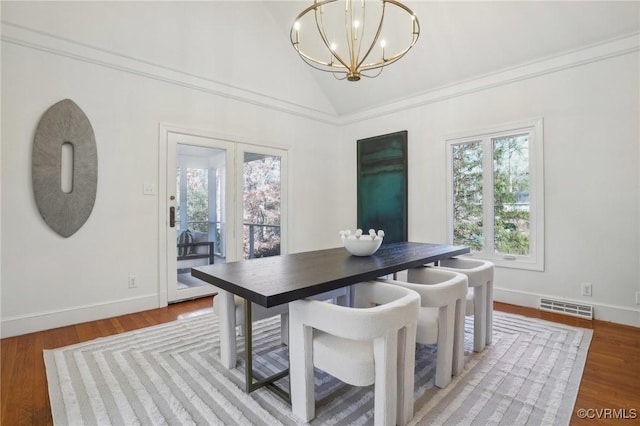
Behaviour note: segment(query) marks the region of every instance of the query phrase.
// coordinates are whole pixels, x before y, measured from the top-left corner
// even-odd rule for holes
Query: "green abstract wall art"
[[[357,141],[357,226],[366,233],[368,229],[381,229],[385,231],[384,243],[408,241],[408,192],[407,157],[407,130],[399,132],[363,139]]]

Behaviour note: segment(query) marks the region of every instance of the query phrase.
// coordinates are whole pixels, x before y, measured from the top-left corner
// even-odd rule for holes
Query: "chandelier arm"
[[[356,54],[355,53],[355,58],[353,63],[355,67],[356,71],[359,68],[360,64],[354,64],[359,60],[362,46],[362,42],[364,39],[364,33],[366,25],[365,26],[366,18],[366,9],[364,0],[363,0],[361,4],[361,20],[362,22],[360,36],[360,41],[358,44],[358,50]],[[374,42],[375,44],[375,39]],[[365,57],[366,59],[366,54]]]
[[[353,5],[351,0],[345,0],[344,25],[345,35],[347,42],[347,47],[349,64],[350,65],[346,67],[352,72],[357,69],[356,64],[356,57],[354,57],[354,51],[355,51],[357,35],[354,39],[354,14]]]
[[[340,65],[326,63],[322,62],[310,57],[303,53],[299,53],[304,62],[310,66],[321,71],[335,73],[340,73],[347,74],[349,70]]]
[[[364,74],[364,72],[361,73],[361,76],[368,78],[375,78],[379,76],[382,72],[384,69],[385,68],[381,66],[377,68],[378,70],[378,72],[374,75],[368,75]],[[364,71],[366,71],[365,69]]]
[[[294,23],[300,21],[300,19],[312,10],[317,11],[317,8],[320,8],[327,4],[333,3],[338,0],[324,0],[319,2],[314,0],[314,3],[306,8],[295,17]],[[293,45],[298,44],[293,41],[293,33],[294,27],[293,26],[290,32],[290,38]],[[298,50],[300,49],[295,49]]]
[[[420,27],[418,19],[411,9],[396,0],[382,0],[382,13],[376,34],[364,57],[360,58],[362,47],[361,43],[365,34],[364,22],[361,29],[359,21],[357,27],[353,25],[355,14],[353,7],[353,0],[344,0],[346,9],[351,8],[351,11],[345,10],[345,21],[351,15],[351,28],[346,28],[348,53],[350,57],[351,67],[345,61],[331,46],[324,28],[323,6],[339,0],[314,0],[313,4],[305,9],[297,16],[290,33],[290,41],[304,62],[316,69],[332,73],[335,79],[355,81],[359,80],[361,75],[368,78],[373,78],[380,75],[384,66],[389,65],[403,57],[417,42],[420,32]],[[365,64],[366,60],[369,56],[380,38],[387,2],[400,8],[410,15],[412,19],[412,38],[410,44],[402,51],[386,59],[382,48],[382,58],[378,61]],[[317,29],[323,44],[330,51],[330,61],[326,62],[316,59],[301,51],[299,40],[299,20],[313,9]],[[366,13],[364,0],[362,0],[361,12],[360,16],[363,21]],[[379,70],[373,75],[367,75],[362,73],[373,70]],[[317,17],[319,9],[321,17]],[[344,73],[342,78],[337,76]]]
[[[416,22],[417,20],[417,18],[412,10],[408,7],[402,3],[396,0],[381,0],[385,3],[389,3],[393,4],[398,7],[402,8],[404,10],[410,15],[416,18]]]
[[[377,62],[375,63],[360,65],[359,66],[363,71],[380,68],[381,67],[392,64],[401,58],[414,46],[417,41],[419,37],[420,31],[420,27],[418,19],[416,15],[409,8],[395,0],[383,0],[384,2],[388,2],[400,7],[406,11],[411,15],[413,20],[412,27],[412,40],[408,47],[407,47],[402,51],[388,58],[381,63]]]
[[[312,64],[316,64],[324,66],[330,66],[330,64],[321,61],[311,57],[305,54],[304,52],[300,51],[298,42],[294,42],[293,40],[293,36],[291,36],[291,39],[293,47],[303,60],[306,63],[314,67],[314,68],[322,70],[322,68],[317,67]]]
[[[382,0],[382,11],[380,19],[376,33],[373,40],[366,53],[362,58],[362,60],[358,63],[357,68],[361,68],[364,62],[371,52],[375,46],[380,36],[384,21],[385,11],[386,0]],[[375,64],[379,64],[382,66],[386,64],[383,57],[381,62]]]
[[[417,41],[419,33],[414,33],[413,39],[411,44],[401,52],[392,56],[388,58],[383,62],[379,62],[368,64],[361,65],[360,67],[363,71],[380,68],[381,67],[392,64],[404,56],[413,46]]]
[[[316,24],[317,29],[323,42],[329,51],[331,51],[326,34],[324,31],[324,14],[322,9],[323,5],[318,7],[314,8],[314,20]],[[320,19],[318,19],[318,10],[320,10]],[[330,64],[333,63],[333,59]],[[330,56],[333,57],[333,55]]]
[[[354,10],[353,5],[351,0],[345,0],[349,5],[349,16],[348,23],[345,15],[345,26],[347,30],[347,36],[349,43],[350,69],[351,73],[357,69],[356,62],[357,64],[356,47],[360,44],[357,40],[357,31],[354,24]]]
[[[348,65],[345,62],[334,50],[332,50],[324,29],[324,23],[322,15],[319,23],[318,16],[318,9],[319,7],[338,0],[328,0],[324,2],[314,3],[314,7],[309,8],[306,10],[314,9],[314,16],[317,28],[323,42],[327,49],[331,54],[332,57],[336,59],[341,63],[344,68],[349,69]],[[339,66],[333,65],[333,61],[327,65],[330,67]],[[318,59],[313,62],[319,63]]]
[[[316,69],[323,71],[346,73],[347,68],[341,58],[337,57],[341,64],[344,66],[345,70],[340,70],[341,67],[332,63],[322,61],[309,56],[300,50],[299,42],[296,37],[294,42],[294,27],[292,27],[290,34],[290,40],[294,48],[302,58],[304,62]],[[325,0],[316,2],[302,11],[302,12],[297,15],[294,22],[298,22],[304,15],[313,10],[317,12],[318,8],[323,7],[324,5],[338,1],[339,0]],[[319,26],[318,30],[322,37],[325,37],[323,41],[329,52],[332,52],[327,43],[326,36]],[[337,68],[338,71],[329,70],[316,66],[316,64],[324,67]],[[317,20],[316,16],[316,25],[318,25]],[[332,53],[332,57],[336,56]]]

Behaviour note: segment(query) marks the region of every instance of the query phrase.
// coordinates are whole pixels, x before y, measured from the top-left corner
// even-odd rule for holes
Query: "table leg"
[[[268,377],[261,377],[257,376],[253,369],[252,338],[252,303],[245,299],[244,302],[245,328],[245,383],[246,393],[250,393],[262,387],[267,387],[278,396],[290,404],[290,393],[277,386],[275,382],[289,374],[289,368]]]
[[[251,302],[245,299],[244,304],[245,342],[245,379],[246,393],[252,392],[253,382],[253,367],[252,344],[252,309]]]

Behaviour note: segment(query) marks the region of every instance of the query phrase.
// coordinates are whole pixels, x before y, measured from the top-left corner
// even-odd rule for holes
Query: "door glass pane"
[[[281,220],[281,156],[257,154],[246,152],[244,156],[243,179],[244,183],[243,210],[243,250],[245,259],[280,255],[281,234],[280,230]]]
[[[467,143],[452,145],[453,171],[453,241],[455,245],[465,245],[476,251],[481,251],[483,247],[483,183],[482,168],[483,160],[482,143],[479,141]]]
[[[177,144],[176,169],[176,224],[177,258],[177,282],[178,290],[204,285],[205,283],[191,276],[191,268],[204,265],[226,261],[224,217],[225,213],[224,181],[226,162],[226,150],[182,144]]]
[[[495,248],[496,252],[507,254],[529,255],[529,244],[530,226],[529,215],[530,211],[529,194],[529,138],[526,134],[492,139],[494,170],[493,176],[494,184],[494,206]]]

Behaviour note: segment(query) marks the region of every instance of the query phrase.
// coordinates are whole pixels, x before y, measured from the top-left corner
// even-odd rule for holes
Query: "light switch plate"
[[[143,186],[143,194],[146,195],[156,195],[156,189],[155,184],[151,183],[144,183]]]

